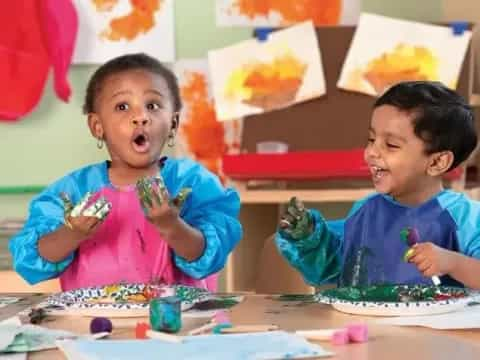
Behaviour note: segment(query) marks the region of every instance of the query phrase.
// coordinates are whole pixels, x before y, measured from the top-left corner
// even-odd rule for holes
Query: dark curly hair
[[[439,82],[421,81],[400,82],[391,87],[380,97],[375,101],[374,108],[384,105],[391,105],[402,111],[411,113],[415,135],[425,142],[427,154],[443,151],[451,151],[454,155],[454,160],[449,171],[456,167],[468,158],[477,145],[477,136],[473,110],[462,97]]]
[[[83,108],[83,114],[94,112],[95,100],[102,87],[104,81],[108,76],[122,72],[132,70],[144,70],[161,76],[165,80],[170,91],[173,102],[175,112],[179,112],[182,106],[177,79],[174,73],[160,62],[154,58],[142,53],[129,54],[114,58],[110,60],[98,68],[88,82]]]

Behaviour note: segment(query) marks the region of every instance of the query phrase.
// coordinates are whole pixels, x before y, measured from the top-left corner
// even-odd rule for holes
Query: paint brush
[[[189,331],[188,334],[188,335],[192,336],[201,334],[209,331],[215,328],[218,324],[218,323],[212,321],[208,323],[196,328]]]
[[[174,343],[182,343],[184,339],[181,336],[173,335],[149,329],[150,330],[146,330],[146,336],[152,339],[162,340],[162,341]]]
[[[404,261],[408,262],[409,257],[410,257],[414,254],[414,250],[413,246],[418,243],[419,243],[420,237],[418,230],[414,227],[410,227],[403,229],[400,233],[401,239],[407,244],[408,248],[403,257]],[[437,286],[441,285],[441,281],[438,276],[434,275],[431,279],[434,285]]]
[[[276,325],[242,325],[234,326],[230,325],[224,326],[227,324],[220,324],[219,327],[218,333],[225,334],[246,333],[261,332],[265,332],[277,330],[280,328]],[[215,333],[215,328],[214,331]]]

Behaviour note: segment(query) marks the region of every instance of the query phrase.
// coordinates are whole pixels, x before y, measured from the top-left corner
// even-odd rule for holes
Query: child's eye
[[[157,110],[161,108],[160,104],[156,103],[148,103],[147,105],[147,109],[150,110]]]
[[[128,110],[129,107],[128,104],[124,103],[120,103],[115,106],[115,109],[119,111],[123,111]]]
[[[401,147],[395,144],[389,143],[388,143],[386,144],[388,148],[397,149]]]
[[[368,138],[368,144],[370,144],[374,143],[375,139],[373,138]]]

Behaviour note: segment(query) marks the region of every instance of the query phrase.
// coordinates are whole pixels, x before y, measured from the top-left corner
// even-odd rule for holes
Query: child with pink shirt
[[[12,238],[9,245],[15,270],[31,284],[59,276],[63,290],[125,282],[147,282],[154,281],[170,284],[184,284],[216,290],[215,273],[223,268],[227,257],[241,238],[242,230],[238,218],[240,203],[236,191],[222,187],[217,177],[195,162],[185,159],[160,158],[165,144],[173,146],[179,123],[181,104],[177,82],[174,74],[155,59],[143,54],[131,54],[112,59],[99,68],[90,79],[87,89],[84,110],[88,117],[88,125],[100,149],[105,144],[111,160],[87,166],[71,173],[52,184],[31,201],[29,216],[22,230]],[[92,194],[88,204],[102,198],[105,217],[97,216],[100,212],[85,211],[75,214],[64,203],[79,204],[88,193]],[[167,190],[161,193],[155,190],[150,194],[155,201],[149,202],[139,198],[137,182],[148,184],[164,184]],[[192,189],[181,206],[175,201],[182,189]]]

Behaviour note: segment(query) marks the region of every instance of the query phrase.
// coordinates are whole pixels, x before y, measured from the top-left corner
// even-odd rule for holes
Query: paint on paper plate
[[[209,52],[209,63],[213,84],[213,91],[217,116],[221,121],[283,108],[324,95],[325,91],[325,82],[319,47],[315,31],[312,22],[306,22],[287,29],[271,33],[266,41],[248,40],[226,48]]]
[[[466,31],[461,35],[454,35],[451,28],[388,18],[382,16],[367,14],[362,14],[358,26],[341,72],[340,78],[337,85],[342,89],[354,91],[376,96],[382,93],[389,87],[401,81],[419,80],[440,81],[454,90],[457,85],[458,79],[471,36],[471,31]]]
[[[178,141],[176,148],[176,155],[190,157],[200,162],[208,169],[217,175],[224,183],[226,179],[222,171],[222,157],[226,154],[239,154],[243,122],[240,118],[227,122],[219,122],[216,116],[213,99],[211,94],[207,60],[183,60],[176,63],[175,70],[179,79],[179,86],[184,107],[182,111]]]
[[[360,8],[360,0],[288,0],[216,0],[217,24],[221,26],[266,26],[273,27],[286,26],[304,21],[311,20],[317,26],[328,26],[344,24],[355,24],[358,19]]]
[[[145,52],[163,61],[172,61],[174,57],[174,37],[173,0],[74,0],[79,17],[79,31],[73,60],[78,63],[101,63],[116,56],[132,52]],[[158,46],[160,39],[162,45]]]

